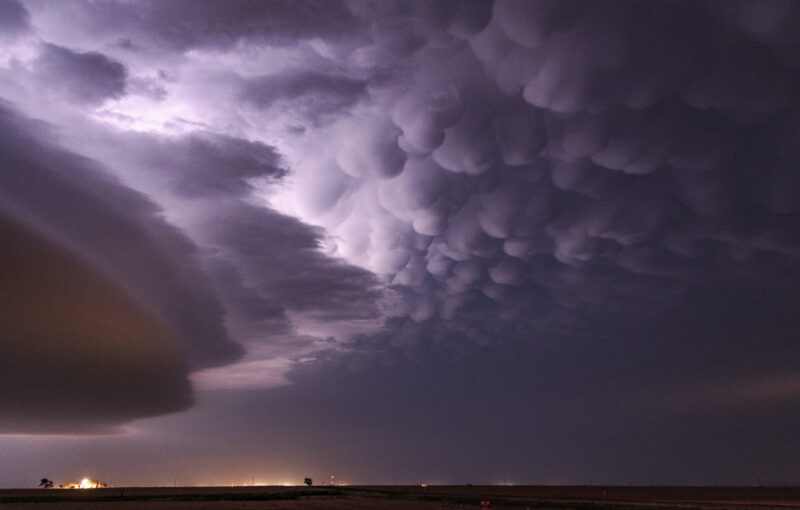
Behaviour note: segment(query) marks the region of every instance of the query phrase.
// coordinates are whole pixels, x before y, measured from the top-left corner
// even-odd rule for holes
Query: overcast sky
[[[63,483],[89,476],[112,485],[300,483],[305,476],[353,483],[800,484],[800,4],[793,0],[647,1],[134,0],[130,1],[0,0],[0,487],[35,486],[42,476]]]

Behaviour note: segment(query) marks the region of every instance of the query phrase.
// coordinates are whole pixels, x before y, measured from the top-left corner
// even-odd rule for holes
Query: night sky
[[[60,484],[89,477],[114,485],[301,483],[304,477],[350,483],[800,484],[800,1],[644,1],[134,0],[128,1],[0,0],[0,487],[32,487],[44,476]]]

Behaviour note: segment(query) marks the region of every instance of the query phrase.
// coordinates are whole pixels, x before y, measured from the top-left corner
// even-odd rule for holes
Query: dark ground
[[[800,508],[800,488],[778,487],[658,487],[570,486],[387,486],[299,487],[208,487],[152,488],[62,489],[0,489],[0,508],[11,510],[44,509],[48,510],[75,509],[103,510],[117,508],[132,510],[142,508],[166,510],[215,509],[269,509],[280,510],[323,509],[328,510],[351,509],[401,510],[405,508],[440,509],[481,508],[481,501],[491,501],[491,508],[556,510],[561,509],[618,509],[631,510],[644,509],[759,510]]]

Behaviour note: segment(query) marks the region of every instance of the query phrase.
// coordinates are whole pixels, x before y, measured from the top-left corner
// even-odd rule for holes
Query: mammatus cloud
[[[158,277],[140,279],[124,238],[115,227],[80,236],[80,215],[63,218],[40,204],[60,202],[29,190],[31,207],[108,268],[182,334],[193,339],[187,355],[191,367],[216,365],[236,355],[226,335],[246,346],[243,364],[216,368],[217,383],[228,377],[234,387],[253,387],[276,378],[256,374],[296,366],[295,377],[311,377],[304,367],[343,367],[365,371],[410,359],[422,366],[435,359],[482,359],[507,349],[564,368],[566,358],[594,355],[614,369],[603,372],[643,388],[640,358],[661,375],[680,374],[690,387],[704,372],[725,380],[749,351],[745,340],[730,341],[729,310],[776,310],[781,278],[793,282],[800,251],[800,182],[797,171],[798,106],[796,5],[790,2],[583,2],[498,0],[494,2],[224,2],[202,7],[190,2],[30,3],[30,22],[43,42],[6,72],[3,88],[30,112],[74,128],[68,141],[75,151],[103,162],[120,180],[157,204],[165,220],[191,240],[165,258],[152,254],[144,259],[160,268]],[[770,380],[793,337],[783,330],[766,340],[772,350],[751,380]],[[165,261],[190,257],[199,267],[191,278]],[[159,214],[136,205],[117,211],[121,219]],[[730,348],[730,359],[718,367],[711,351]],[[29,80],[44,91],[40,98],[25,94]],[[161,290],[196,286],[203,291],[165,294]],[[741,293],[745,305],[716,307]],[[570,383],[553,376],[523,384]],[[657,364],[678,349],[681,362]],[[48,84],[62,74],[67,90]],[[667,329],[666,316],[687,328]],[[7,189],[27,189],[5,176]],[[71,93],[82,105],[63,104]],[[299,360],[315,356],[321,365]]]
[[[401,296],[390,313],[406,318],[391,341],[397,346],[429,340],[445,344],[543,341],[585,328],[592,317],[645,319],[695,287],[715,283],[707,267],[722,267],[720,279],[736,273],[763,279],[763,259],[796,260],[800,240],[793,224],[798,197],[796,159],[789,143],[797,118],[796,62],[775,47],[795,44],[786,37],[774,44],[754,35],[729,8],[712,3],[618,3],[603,6],[572,2],[518,2],[494,1],[490,14],[466,31],[458,8],[416,13],[413,22],[391,31],[374,29],[372,45],[361,49],[361,68],[392,68],[391,77],[369,88],[370,101],[336,123],[279,148],[296,156],[295,211],[331,232],[341,255],[381,275]],[[762,12],[764,24],[776,24],[776,13],[795,7],[775,2]],[[374,28],[388,22],[379,9],[363,15]],[[392,46],[391,41],[414,39],[414,45]],[[311,149],[324,155],[317,159],[303,156]]]
[[[572,2],[500,2],[335,4],[330,20],[281,2],[264,4],[263,11],[276,19],[294,20],[290,32],[266,22],[258,32],[247,29],[235,12],[246,4],[210,7],[224,22],[202,38],[182,36],[185,27],[203,25],[211,12],[190,12],[180,2],[168,8],[145,2],[112,6],[101,14],[73,5],[93,27],[100,18],[140,36],[167,37],[150,18],[158,12],[175,27],[168,46],[185,57],[184,70],[196,71],[211,62],[221,62],[218,88],[179,89],[204,121],[218,117],[222,123],[203,127],[270,139],[291,169],[293,204],[282,208],[324,228],[341,257],[378,275],[393,291],[386,314],[403,324],[392,344],[405,345],[406,331],[418,328],[439,332],[428,336],[447,345],[543,339],[586,327],[586,317],[645,317],[697,286],[708,284],[706,267],[720,265],[732,273],[758,273],[761,257],[794,257],[799,244],[791,222],[797,195],[793,155],[785,142],[794,133],[796,96],[790,48],[796,43],[777,20],[795,7],[781,2],[768,3],[754,22],[736,5],[619,2],[603,7]],[[232,134],[225,139],[155,144],[152,168],[162,168],[138,186],[152,194],[199,197],[224,191],[231,199],[206,218],[217,225],[236,225],[245,217],[273,214],[236,203],[249,193],[271,187],[256,183],[260,175],[285,175],[233,160],[189,161],[206,144],[233,144]],[[300,51],[273,69],[236,66],[232,42],[281,48],[286,37],[305,41]],[[225,243],[212,240],[213,225],[197,235],[234,253],[243,242],[230,227]],[[215,96],[238,115],[220,117],[203,97]],[[346,22],[357,37],[347,37],[337,27]],[[276,169],[267,148],[258,158]],[[226,55],[222,60],[204,53],[211,47]],[[34,11],[46,26],[49,10]],[[234,169],[256,168],[236,178]],[[110,38],[95,29],[92,37]]]

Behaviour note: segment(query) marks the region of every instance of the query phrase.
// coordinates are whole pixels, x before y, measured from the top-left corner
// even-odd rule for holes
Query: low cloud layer
[[[180,353],[181,347],[174,331],[144,305],[129,297],[124,291],[66,249],[8,218],[1,218],[0,227],[4,241],[0,256],[5,272],[0,302],[4,312],[0,321],[2,382],[0,432],[98,432],[133,419],[185,409],[192,403],[186,364]]]
[[[7,274],[3,292],[4,319],[2,329],[4,356],[3,412],[0,427],[5,431],[79,431],[118,424],[137,417],[185,409],[192,401],[187,375],[189,367],[212,365],[235,359],[241,352],[222,329],[222,309],[195,263],[192,245],[158,216],[159,210],[141,195],[119,184],[92,162],[52,145],[52,126],[29,120],[3,105],[0,115],[2,183],[3,265]]]

